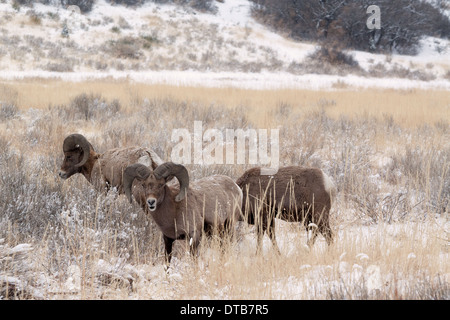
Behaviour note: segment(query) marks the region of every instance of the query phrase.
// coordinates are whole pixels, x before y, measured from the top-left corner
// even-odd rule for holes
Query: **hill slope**
[[[450,51],[449,42],[441,39],[430,38],[422,40],[422,52],[417,56],[383,55],[358,52],[349,52],[360,65],[349,69],[331,68],[325,65],[319,68],[309,62],[316,46],[312,43],[302,43],[289,40],[273,32],[250,17],[250,1],[244,0],[217,2],[217,14],[200,13],[186,7],[148,3],[136,9],[110,5],[103,0],[96,1],[91,13],[81,14],[59,7],[36,4],[31,8],[23,6],[17,10],[13,8],[11,0],[6,0],[0,7],[1,20],[0,25],[0,62],[1,78],[6,79],[33,77],[58,77],[69,80],[111,77],[118,78],[131,78],[137,81],[214,86],[224,86],[235,85],[254,88],[281,87],[292,87],[321,88],[344,84],[349,85],[392,87],[450,88],[450,62],[447,56]]]

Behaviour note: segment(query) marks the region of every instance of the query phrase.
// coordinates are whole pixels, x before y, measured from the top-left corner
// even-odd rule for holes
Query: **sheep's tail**
[[[335,184],[333,180],[324,172],[322,172],[323,174],[323,181],[325,190],[328,192],[332,200],[335,198],[337,191],[336,185]]]

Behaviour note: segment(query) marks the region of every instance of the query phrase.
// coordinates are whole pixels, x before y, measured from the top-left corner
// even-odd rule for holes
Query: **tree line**
[[[447,5],[443,2],[437,2],[441,6],[434,6],[427,2],[419,0],[285,0],[253,0],[252,15],[258,20],[285,34],[294,39],[320,41],[328,43],[339,43],[341,47],[367,51],[386,52],[397,52],[405,54],[414,54],[420,39],[424,36],[433,36],[443,38],[450,38],[450,20],[444,13]],[[366,24],[369,15],[365,12],[370,5],[377,5],[380,9],[381,29],[369,29]]]

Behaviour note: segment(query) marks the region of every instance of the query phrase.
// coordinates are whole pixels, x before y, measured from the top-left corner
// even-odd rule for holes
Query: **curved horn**
[[[160,165],[154,170],[154,174],[157,179],[166,178],[171,176],[175,176],[178,180],[180,184],[180,192],[176,197],[174,201],[179,202],[185,198],[187,189],[189,185],[189,177],[187,169],[181,164],[176,164],[172,162],[167,162]]]
[[[145,179],[150,175],[151,171],[149,168],[142,164],[138,163],[137,163],[127,167],[124,171],[123,176],[123,186],[125,193],[125,194],[130,202],[131,203],[132,202],[131,193],[131,189],[134,179],[144,180]]]
[[[63,146],[63,151],[65,152],[72,151],[78,148],[80,148],[83,152],[83,157],[79,163],[74,166],[76,167],[80,167],[84,165],[87,161],[89,157],[90,153],[90,144],[86,138],[83,135],[79,134],[72,134],[68,136],[64,139]]]

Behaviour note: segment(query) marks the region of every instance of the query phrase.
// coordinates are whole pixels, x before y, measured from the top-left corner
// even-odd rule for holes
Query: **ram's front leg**
[[[166,265],[168,266],[170,263],[172,256],[172,250],[174,239],[172,239],[164,235],[163,234],[163,238],[165,246],[165,251]]]

